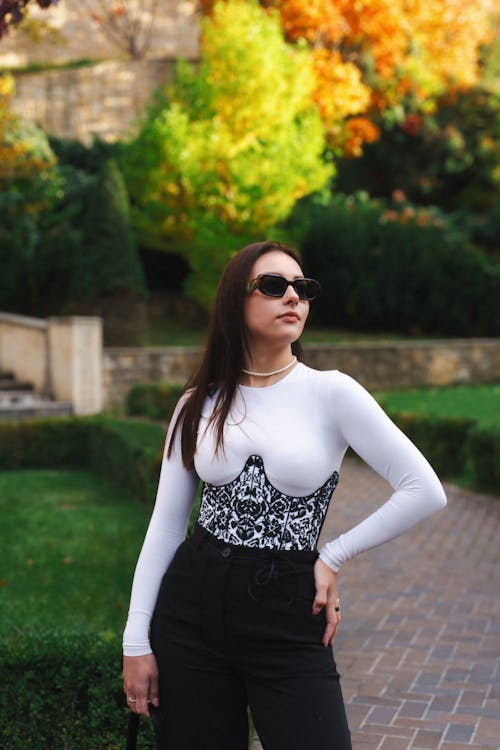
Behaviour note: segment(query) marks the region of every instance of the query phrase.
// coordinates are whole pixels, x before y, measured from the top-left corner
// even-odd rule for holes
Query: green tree
[[[278,15],[263,10],[256,2],[231,1],[215,5],[213,16],[202,20],[201,61],[198,68],[185,63],[179,65],[174,85],[161,92],[142,123],[139,134],[123,151],[121,164],[133,203],[133,220],[141,243],[148,247],[179,252],[188,260],[191,271],[186,292],[208,306],[212,302],[217,277],[233,251],[247,241],[261,238],[288,215],[299,198],[324,187],[334,169],[322,159],[325,142],[320,116],[310,97],[315,80],[307,50],[289,47],[284,40]]]
[[[74,256],[68,304],[69,311],[98,314],[104,318],[104,334],[107,342],[116,344],[123,343],[131,344],[140,339],[145,316],[144,301],[146,292],[143,274],[130,222],[128,197],[122,175],[115,161],[109,158],[102,166],[94,190],[90,193],[83,221],[81,245]]]

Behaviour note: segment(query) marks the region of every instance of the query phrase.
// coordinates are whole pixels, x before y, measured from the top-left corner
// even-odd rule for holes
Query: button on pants
[[[261,550],[222,543],[199,526],[194,534],[180,545],[162,581],[151,626],[151,642],[160,673],[160,707],[152,711],[158,750],[248,750],[248,705],[264,750],[352,750],[338,674],[331,647],[324,648],[321,640],[326,626],[325,614],[312,615],[312,605],[315,594],[313,568],[318,552]]]

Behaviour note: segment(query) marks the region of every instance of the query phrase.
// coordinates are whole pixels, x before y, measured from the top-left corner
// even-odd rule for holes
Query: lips
[[[299,320],[299,316],[295,313],[291,312],[288,312],[278,316],[281,319],[293,321],[297,321]]]

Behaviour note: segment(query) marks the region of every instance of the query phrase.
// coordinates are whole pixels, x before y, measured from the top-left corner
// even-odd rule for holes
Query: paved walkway
[[[467,750],[472,747],[500,750],[500,500],[445,484],[449,506],[400,538],[362,555],[345,565],[339,576],[339,591],[342,601],[343,622],[334,647],[353,739],[353,750]],[[346,458],[320,541],[349,528],[389,496],[391,488],[367,466]],[[261,747],[256,740],[253,750]]]

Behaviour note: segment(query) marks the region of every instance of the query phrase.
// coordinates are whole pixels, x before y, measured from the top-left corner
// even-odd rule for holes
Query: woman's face
[[[244,306],[244,317],[250,342],[268,343],[278,345],[291,344],[299,338],[303,330],[309,311],[309,301],[299,299],[294,288],[289,285],[282,298],[267,296],[257,289],[246,296]],[[302,270],[298,263],[290,256],[278,250],[272,250],[259,257],[254,264],[249,277],[249,281],[264,273],[280,274],[290,281],[303,276]]]

